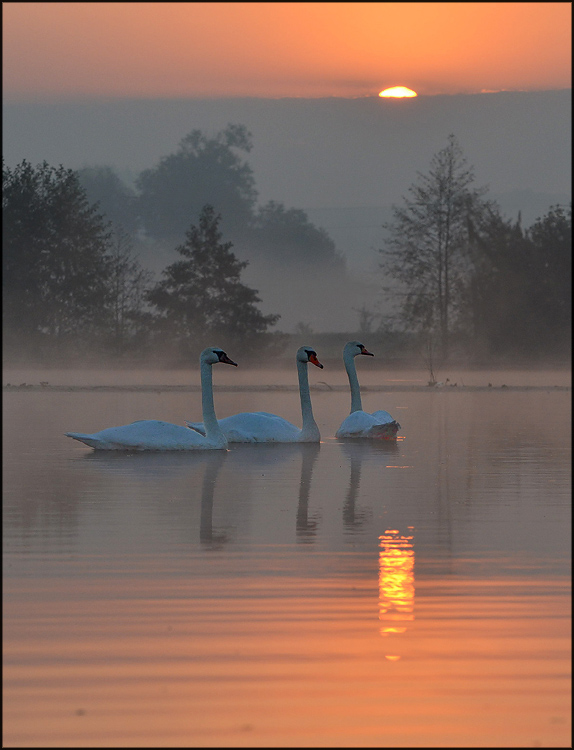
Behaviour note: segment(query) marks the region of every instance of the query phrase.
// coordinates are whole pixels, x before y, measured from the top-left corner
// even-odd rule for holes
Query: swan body
[[[307,366],[309,362],[322,369],[323,365],[318,361],[316,353],[311,347],[299,347],[296,356],[302,416],[302,428],[300,429],[280,416],[265,412],[247,412],[234,415],[219,420],[219,425],[228,442],[237,443],[275,442],[279,443],[314,442],[320,442],[320,433],[313,416],[309,387]],[[205,435],[205,424],[186,421],[188,427],[200,434]]]
[[[214,409],[212,383],[212,365],[219,362],[237,366],[235,362],[229,359],[224,351],[218,347],[204,349],[200,356],[203,418],[208,430],[204,435],[191,431],[186,427],[158,420],[140,420],[127,425],[108,428],[92,434],[70,432],[64,434],[95,449],[104,450],[160,451],[183,450],[226,449],[227,441],[218,424]]]
[[[346,344],[343,351],[343,359],[349,380],[351,395],[351,413],[342,423],[336,434],[336,438],[395,439],[400,425],[387,411],[379,410],[370,414],[362,410],[362,404],[359,384],[354,359],[358,355],[375,356],[358,341],[353,341]]]

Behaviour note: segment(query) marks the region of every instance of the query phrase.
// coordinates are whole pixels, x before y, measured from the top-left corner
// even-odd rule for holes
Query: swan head
[[[315,350],[311,347],[306,346],[302,346],[297,350],[296,357],[297,362],[307,363],[311,363],[320,368],[323,369],[323,365],[319,361],[316,354]]]
[[[201,352],[200,359],[200,364],[205,363],[211,365],[215,364],[219,362],[237,366],[237,364],[228,357],[224,350],[219,347],[208,347]]]
[[[346,344],[343,351],[343,356],[348,355],[354,357],[358,355],[363,355],[374,356],[374,354],[367,350],[365,346],[361,342],[357,341],[351,341]]]

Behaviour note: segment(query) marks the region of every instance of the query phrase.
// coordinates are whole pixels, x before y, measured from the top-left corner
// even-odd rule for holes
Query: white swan
[[[322,369],[323,365],[318,361],[316,353],[313,348],[303,346],[298,349],[296,356],[302,416],[302,430],[280,416],[265,412],[240,413],[219,420],[219,424],[228,441],[236,443],[263,442],[293,443],[298,442],[320,442],[320,433],[313,416],[309,387],[307,366],[309,362]],[[188,427],[203,435],[205,431],[203,423],[197,423],[186,421]]]
[[[65,434],[95,449],[104,450],[153,450],[157,451],[180,450],[223,449],[227,448],[227,441],[219,426],[214,410],[211,366],[219,362],[237,366],[220,347],[212,347],[204,349],[200,356],[200,363],[202,394],[202,406],[204,421],[207,427],[207,434],[203,436],[183,426],[156,420],[142,420],[126,425],[108,428],[93,434],[87,434],[70,432]]]
[[[351,395],[351,413],[343,422],[336,433],[336,438],[362,438],[395,439],[400,426],[389,413],[383,410],[379,410],[369,414],[362,410],[362,406],[360,390],[354,359],[359,354],[363,355],[374,356],[358,341],[347,342],[343,350],[343,359],[349,380]]]

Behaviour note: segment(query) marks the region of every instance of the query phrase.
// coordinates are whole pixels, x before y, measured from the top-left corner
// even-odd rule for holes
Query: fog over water
[[[194,365],[186,369],[157,369],[77,368],[23,367],[7,366],[3,372],[3,385],[20,386],[24,384],[41,388],[41,382],[48,391],[50,386],[174,386],[199,388],[199,371]],[[468,386],[525,386],[536,387],[571,386],[571,368],[529,368],[466,368],[459,365],[450,365],[435,369],[435,375],[446,389]],[[295,365],[287,365],[287,359],[284,365],[270,368],[241,364],[232,370],[228,368],[216,368],[213,379],[214,386],[246,386],[254,388],[270,386],[286,386],[295,387],[298,383]],[[429,372],[421,367],[415,368],[383,366],[370,359],[357,369],[362,386],[406,387],[428,389]],[[326,366],[323,370],[310,369],[310,384],[328,391],[330,386],[348,386],[348,379],[341,362],[326,362],[318,349],[318,355]]]

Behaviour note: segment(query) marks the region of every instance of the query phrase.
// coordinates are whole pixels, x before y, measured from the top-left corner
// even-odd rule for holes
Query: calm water
[[[367,393],[363,407],[388,409],[403,425],[397,445],[338,442],[331,437],[349,409],[347,393],[313,392],[313,405],[324,439],[320,445],[230,446],[230,451],[189,454],[102,454],[62,436],[65,430],[92,431],[146,417],[181,422],[199,417],[199,395],[175,393],[7,392],[4,396],[4,746],[69,747],[269,746],[570,747],[570,601],[571,453],[569,392],[446,392]],[[300,424],[297,393],[215,393],[219,417],[245,409],[274,411]]]

